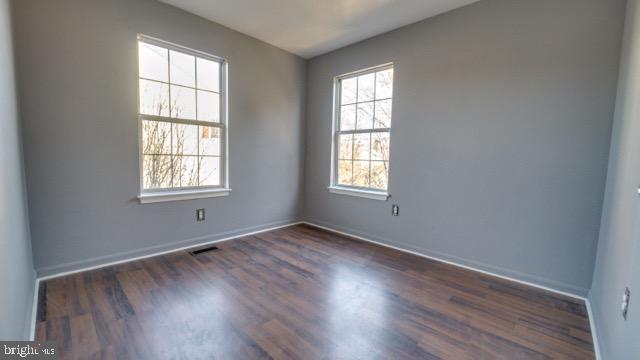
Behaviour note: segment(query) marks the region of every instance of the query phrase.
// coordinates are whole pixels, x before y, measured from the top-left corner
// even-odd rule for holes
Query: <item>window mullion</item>
[[[373,152],[372,143],[373,132],[372,132],[370,133],[369,134],[369,157],[368,168],[369,166],[368,173],[368,183],[369,187],[372,187],[371,181],[372,175],[371,177],[372,150]],[[376,71],[374,74],[374,85],[373,83],[374,88],[373,101],[372,127],[373,130],[375,127],[375,114],[376,100],[377,78],[378,74]]]
[[[197,61],[197,57],[194,56],[194,83],[195,89],[194,87],[195,97],[195,116],[197,120],[199,120],[198,109],[198,92],[197,88],[198,84],[198,74]],[[201,160],[200,153],[200,149],[201,125],[197,125],[197,134],[196,138],[197,142],[197,154],[196,158],[197,166],[197,185],[200,186],[200,164]]]
[[[168,78],[168,82],[167,87],[168,85],[169,101],[168,107],[169,109],[169,117],[173,116],[172,115],[172,98],[171,93],[172,95],[171,78],[171,53],[172,52],[167,49],[167,60]]]
[[[336,131],[336,134],[342,135],[357,134],[378,133],[390,132],[390,128],[385,128],[381,129],[372,129],[352,130]]]
[[[351,153],[351,176],[350,185],[354,186],[355,176],[355,137],[353,133],[351,135],[351,148],[352,146]],[[356,80],[356,102],[357,100],[357,89],[358,83]],[[357,123],[357,104],[356,106],[356,125]]]
[[[355,97],[356,95],[355,101],[356,99],[355,106],[355,120],[354,129],[358,129],[358,109],[359,101],[358,97],[359,89],[359,77],[357,77],[356,80],[356,90]]]
[[[220,95],[220,93],[221,92],[204,89],[202,89],[195,87],[184,85],[173,84],[173,83],[163,81],[149,78],[141,77],[138,79],[143,80],[156,83],[168,85],[172,85],[183,88],[187,89],[196,90],[207,93],[211,93]]]
[[[194,79],[194,84],[195,102],[195,116],[197,120],[199,120],[198,109],[198,88],[197,90],[198,82],[198,76],[197,57],[194,57],[195,68]]]
[[[197,127],[197,134],[196,138],[197,142],[197,154],[196,158],[197,164],[197,183],[199,187],[200,185],[200,168],[201,156],[200,147],[201,131],[201,127],[199,124]]]
[[[170,187],[174,187],[175,166],[175,159],[173,141],[174,143],[174,134],[173,136],[174,128],[174,123],[170,123],[170,134],[171,138],[170,143],[170,158],[171,176],[171,180]]]
[[[172,118],[159,116],[140,114],[140,117],[144,120],[149,120],[153,121],[171,123],[175,123],[189,125],[198,125],[210,127],[223,128],[225,127],[223,123],[205,121],[175,118]]]

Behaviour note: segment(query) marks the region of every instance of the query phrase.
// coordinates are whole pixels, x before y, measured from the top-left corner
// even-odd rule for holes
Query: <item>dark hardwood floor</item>
[[[594,359],[593,347],[586,309],[581,301],[305,226],[299,225],[217,244],[220,250],[195,256],[182,251],[41,282],[36,339],[58,341],[62,358],[121,359],[245,359],[260,358],[295,359]]]

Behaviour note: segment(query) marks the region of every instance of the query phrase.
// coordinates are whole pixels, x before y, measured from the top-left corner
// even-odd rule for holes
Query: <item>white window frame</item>
[[[388,63],[356,71],[334,77],[333,88],[334,86],[333,109],[332,136],[331,157],[330,184],[328,188],[331,193],[385,201],[391,196],[388,192],[390,181],[390,170],[388,177],[386,190],[380,190],[369,188],[346,185],[339,185],[338,180],[338,161],[337,157],[339,153],[339,135],[344,134],[373,133],[378,132],[388,132],[391,140],[392,128],[394,123],[392,114],[391,128],[385,129],[378,129],[340,131],[341,103],[341,83],[343,80],[395,68],[393,63]],[[391,162],[391,154],[389,154],[389,170]],[[390,98],[393,102],[394,97]]]
[[[138,198],[141,204],[194,199],[228,196],[231,190],[229,186],[229,154],[228,103],[228,62],[223,58],[142,34],[137,35],[136,47],[142,42],[208,60],[214,61],[220,64],[219,88],[220,104],[220,121],[216,122],[196,120],[190,120],[161,116],[140,114],[140,85],[139,58],[137,63],[138,69],[136,74],[138,127],[139,187],[140,191]],[[179,187],[159,189],[144,189],[144,173],[143,168],[144,164],[143,145],[143,120],[150,120],[175,124],[201,125],[220,129],[221,138],[220,153],[220,185],[213,186]]]

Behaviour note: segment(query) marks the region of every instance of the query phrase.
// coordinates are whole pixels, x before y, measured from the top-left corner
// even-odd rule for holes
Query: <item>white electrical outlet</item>
[[[205,209],[197,209],[196,212],[196,219],[198,222],[206,220],[205,219]]]

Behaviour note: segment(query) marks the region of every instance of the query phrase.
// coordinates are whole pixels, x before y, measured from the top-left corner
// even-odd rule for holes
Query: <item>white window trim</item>
[[[227,196],[231,193],[231,189],[207,189],[171,191],[155,192],[145,192],[139,195],[138,198],[141,204],[175,201],[186,200],[209,198]]]
[[[330,193],[365,198],[369,199],[376,200],[386,201],[390,196],[389,194],[385,192],[366,190],[362,190],[351,188],[339,186],[331,186],[328,188]]]
[[[197,121],[189,121],[189,123],[198,123],[202,125],[221,128],[221,139],[222,143],[221,150],[221,186],[182,187],[159,189],[144,189],[143,168],[144,161],[143,152],[143,144],[142,123],[143,119],[154,120],[169,120],[162,117],[140,114],[139,60],[136,80],[138,124],[139,190],[138,197],[140,204],[197,199],[226,196],[230,195],[229,178],[229,134],[228,111],[228,69],[229,65],[226,59],[213,55],[142,34],[138,34],[136,44],[140,41],[172,50],[220,63],[220,117],[220,123]],[[180,123],[182,119],[171,118],[170,123]]]
[[[390,181],[390,175],[389,177],[386,191],[378,191],[368,188],[362,188],[340,185],[337,184],[337,163],[336,158],[338,143],[336,140],[338,135],[337,128],[339,126],[340,110],[340,81],[344,79],[363,75],[388,69],[394,67],[394,63],[388,63],[348,73],[334,77],[333,88],[333,108],[332,135],[331,157],[330,180],[329,192],[334,194],[345,195],[383,201],[387,201],[391,196],[388,192],[388,185]],[[375,130],[371,131],[367,130],[366,132],[374,132]],[[391,137],[391,128],[389,132]],[[389,159],[389,164],[392,162]]]

